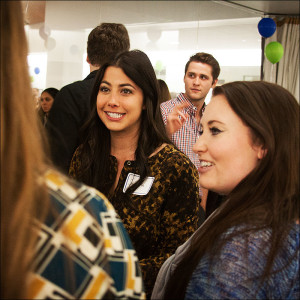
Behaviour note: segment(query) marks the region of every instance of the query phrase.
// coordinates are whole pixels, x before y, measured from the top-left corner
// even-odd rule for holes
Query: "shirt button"
[[[128,160],[127,165],[130,166],[131,164],[130,160],[129,162]]]

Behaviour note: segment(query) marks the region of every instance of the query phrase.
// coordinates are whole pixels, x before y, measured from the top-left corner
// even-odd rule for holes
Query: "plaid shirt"
[[[190,103],[188,107],[183,109],[183,112],[188,114],[188,118],[181,128],[170,137],[172,141],[181,151],[187,155],[197,168],[199,168],[200,164],[198,156],[192,150],[193,146],[196,142],[197,138],[199,135],[200,128],[200,124],[197,126],[196,118],[197,108],[185,97],[183,93],[179,93],[178,97],[162,103],[160,107],[163,120],[166,126],[168,116],[172,111],[176,105],[186,102]]]
[[[183,93],[180,93],[177,97],[168,101],[164,102],[160,105],[161,112],[164,124],[166,125],[168,116],[172,111],[176,105],[186,102],[190,103],[188,107],[183,109],[183,112],[188,114],[188,118],[180,129],[171,136],[172,141],[182,152],[186,154],[196,167],[198,169],[200,166],[200,162],[197,154],[194,153],[192,149],[199,135],[200,129],[200,124],[197,125],[196,118],[197,108],[185,97]]]

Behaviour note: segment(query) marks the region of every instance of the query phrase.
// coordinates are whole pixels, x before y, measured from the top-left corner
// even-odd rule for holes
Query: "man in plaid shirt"
[[[185,67],[184,84],[185,82],[185,93],[181,93],[175,98],[162,103],[160,107],[163,120],[168,134],[175,145],[184,153],[188,156],[198,169],[200,167],[200,163],[198,157],[192,150],[200,131],[200,121],[205,105],[204,101],[210,89],[215,87],[218,81],[218,77],[220,72],[220,66],[216,59],[210,54],[201,52],[191,56]],[[207,190],[201,189],[202,198],[201,205],[205,211],[205,209]]]

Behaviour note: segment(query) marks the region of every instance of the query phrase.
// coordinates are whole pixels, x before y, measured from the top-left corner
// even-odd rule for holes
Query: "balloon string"
[[[275,83],[274,76],[274,72],[273,74],[274,68],[274,64],[272,64],[271,67],[271,82]]]
[[[26,2],[25,15],[27,16],[28,7],[29,3],[29,1]]]

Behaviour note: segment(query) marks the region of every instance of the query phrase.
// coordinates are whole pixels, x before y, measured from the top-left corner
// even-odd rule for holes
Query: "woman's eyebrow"
[[[224,123],[218,120],[211,120],[207,122],[208,125],[212,125],[214,123],[224,124]]]
[[[104,83],[111,86],[111,84],[107,81],[103,80],[99,83],[101,84]]]
[[[126,83],[118,85],[121,87],[129,86],[133,88],[133,89],[137,89],[131,84],[129,83]]]
[[[120,87],[130,86],[131,87],[134,89],[136,89],[132,84],[128,83],[122,83],[124,84],[119,84]],[[105,84],[110,85],[108,86],[112,86],[112,84],[105,80],[102,80],[100,84],[104,83]]]

